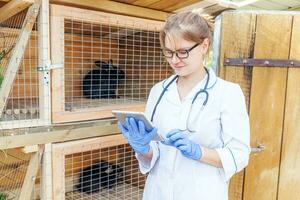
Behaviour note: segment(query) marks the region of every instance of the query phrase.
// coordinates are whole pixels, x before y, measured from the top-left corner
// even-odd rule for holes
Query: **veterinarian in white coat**
[[[243,93],[238,85],[218,78],[213,71],[206,69],[203,65],[203,59],[209,48],[211,36],[211,27],[209,22],[197,13],[191,12],[183,12],[169,17],[161,33],[161,42],[163,53],[176,74],[157,84],[151,89],[146,108],[146,114],[152,121],[155,128],[147,131],[143,123],[132,118],[127,118],[126,128],[119,123],[119,128],[135,151],[139,164],[142,173],[149,173],[147,178],[143,196],[143,200],[228,200],[228,184],[231,177],[236,173],[242,170],[248,163],[250,150],[249,141],[249,122]],[[166,139],[162,142],[155,142],[151,140],[157,132]]]

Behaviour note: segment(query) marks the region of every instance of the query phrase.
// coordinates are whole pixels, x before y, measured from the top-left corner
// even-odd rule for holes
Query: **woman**
[[[249,121],[243,94],[239,86],[216,77],[213,71],[204,68],[203,61],[211,43],[211,32],[212,27],[209,22],[200,15],[193,12],[184,12],[170,16],[160,34],[160,40],[163,53],[175,74],[169,78],[155,85],[151,90],[146,107],[146,114],[153,123],[155,128],[146,131],[143,122],[130,118],[126,118],[126,127],[118,124],[119,128],[135,151],[139,164],[142,173],[149,173],[146,183],[143,196],[143,200],[228,200],[228,184],[231,177],[236,173],[242,170],[248,163],[250,150],[249,143]],[[164,137],[164,141],[156,142],[151,140],[157,132]]]

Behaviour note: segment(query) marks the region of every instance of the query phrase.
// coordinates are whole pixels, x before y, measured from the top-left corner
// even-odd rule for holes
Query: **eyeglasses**
[[[181,49],[182,50],[177,50],[173,51],[165,48],[163,49],[162,50],[163,55],[167,58],[173,58],[174,53],[177,57],[177,58],[182,59],[188,58],[189,56],[190,51],[191,51],[199,45],[201,43],[196,43],[195,45],[190,48],[185,50]]]

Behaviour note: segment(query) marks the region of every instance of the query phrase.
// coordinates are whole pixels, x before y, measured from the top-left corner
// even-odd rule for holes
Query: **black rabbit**
[[[88,72],[83,79],[82,86],[83,95],[87,98],[97,99],[102,98],[119,98],[116,94],[116,89],[118,85],[122,81],[124,80],[125,76],[125,75],[124,71],[119,69],[115,66],[113,65],[112,60],[105,62],[98,60],[99,61],[95,61],[95,65],[100,68],[99,69],[95,69]]]
[[[119,165],[112,164],[106,161],[101,160],[100,162],[92,165],[81,170],[80,175],[79,182],[76,186],[76,190],[79,192],[83,192],[87,194],[89,194],[97,192],[102,188],[106,188],[110,189],[114,187],[123,180],[123,168]]]

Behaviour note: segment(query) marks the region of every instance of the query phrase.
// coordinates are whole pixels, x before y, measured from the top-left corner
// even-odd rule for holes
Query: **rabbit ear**
[[[100,68],[101,67],[103,67],[106,63],[100,60],[97,60],[94,62],[96,66]]]
[[[110,59],[107,64],[108,64],[110,69],[114,69],[113,62],[113,61],[114,60]]]

